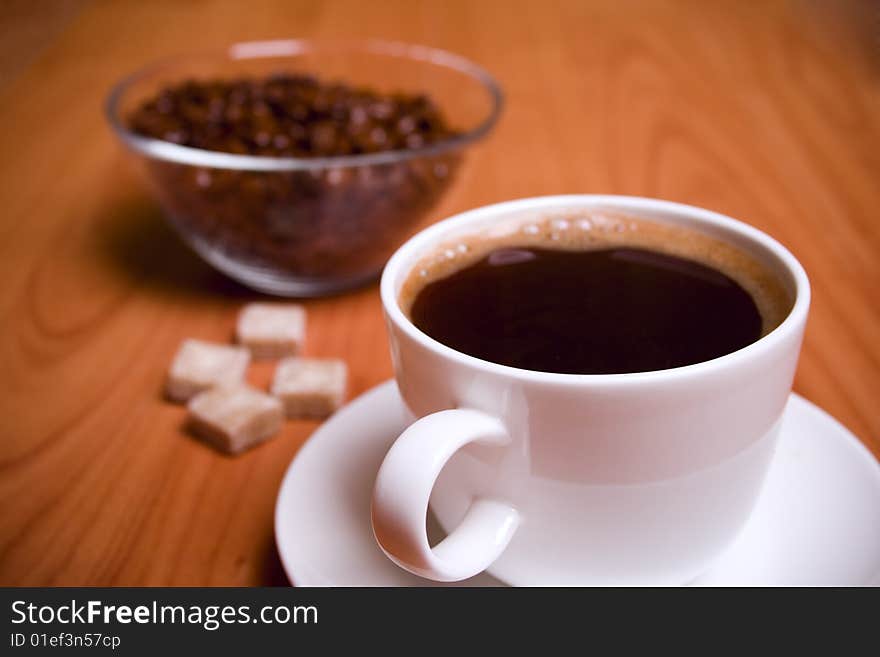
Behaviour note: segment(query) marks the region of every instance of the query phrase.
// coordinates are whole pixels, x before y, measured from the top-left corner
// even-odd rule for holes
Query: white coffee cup
[[[808,312],[810,290],[806,272],[787,249],[759,230],[711,211],[676,203],[635,197],[576,195],[525,199],[480,208],[437,223],[413,237],[394,254],[383,273],[381,289],[397,383],[414,422],[394,443],[379,470],[372,500],[372,525],[379,545],[396,564],[423,577],[443,581],[461,580],[489,568],[495,576],[531,585],[664,585],[685,583],[709,568],[743,529],[760,492],[774,450],[795,370]],[[398,304],[399,289],[417,261],[449,240],[502,226],[526,215],[599,207],[706,232],[747,252],[774,272],[795,301],[783,324],[745,348],[709,361],[673,369],[631,374],[577,375],[529,371],[488,362],[451,349],[416,328]],[[448,536],[432,548],[426,532],[428,502]]]

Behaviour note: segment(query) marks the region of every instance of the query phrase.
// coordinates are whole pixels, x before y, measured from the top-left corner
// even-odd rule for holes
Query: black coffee
[[[743,348],[761,337],[764,321],[751,294],[725,273],[690,259],[625,245],[585,250],[557,250],[533,247],[497,248],[480,259],[422,287],[414,297],[408,312],[412,321],[423,332],[453,349],[490,362],[536,371],[577,374],[604,374],[652,371],[703,362]]]

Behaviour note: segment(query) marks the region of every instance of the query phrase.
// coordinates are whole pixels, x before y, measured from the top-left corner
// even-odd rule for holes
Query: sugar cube
[[[248,349],[212,343],[194,339],[188,339],[183,342],[176,355],[170,369],[166,382],[166,394],[172,401],[185,402],[197,394],[214,386],[235,384],[243,380],[250,360]]]
[[[188,404],[190,426],[193,433],[219,450],[229,454],[237,454],[277,434],[282,425],[284,416],[281,402],[276,398],[243,384],[232,386],[223,386],[210,389],[194,397]]]
[[[291,357],[279,361],[271,388],[271,392],[282,401],[287,417],[326,417],[333,413],[341,404],[344,398],[347,380],[347,368],[344,361],[333,359],[319,359]]]
[[[280,358],[297,354],[301,349],[305,338],[306,322],[305,310],[302,306],[295,304],[263,303],[252,303],[246,305],[239,314],[236,330],[237,341],[248,348],[256,359]]]

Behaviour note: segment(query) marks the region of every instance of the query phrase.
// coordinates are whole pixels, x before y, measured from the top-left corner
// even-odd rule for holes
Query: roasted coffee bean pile
[[[392,94],[384,95],[367,88],[357,88],[338,83],[324,84],[314,77],[305,75],[277,74],[264,79],[188,81],[167,88],[138,108],[130,117],[130,126],[137,133],[187,146],[216,151],[242,154],[301,157],[351,155],[422,147],[450,137],[453,133],[432,101],[425,95]]]
[[[420,227],[423,218],[451,183],[461,158],[456,150],[437,155],[406,157],[391,163],[270,172],[200,167],[145,157],[146,168],[172,221],[197,250],[264,276],[338,282],[339,287],[376,276],[393,250]],[[340,84],[325,84],[309,76],[278,74],[267,78],[230,81],[190,81],[165,88],[127,117],[132,131],[196,148],[250,155],[309,157],[349,155],[395,150],[404,154],[455,135],[432,100],[423,95],[387,94]]]

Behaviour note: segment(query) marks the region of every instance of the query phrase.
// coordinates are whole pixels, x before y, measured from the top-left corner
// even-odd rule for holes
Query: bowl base
[[[298,277],[291,274],[284,274],[270,269],[248,266],[227,256],[206,244],[193,239],[184,239],[186,243],[203,259],[219,271],[240,283],[256,291],[276,296],[295,298],[310,298],[327,296],[341,293],[373,283],[379,278],[382,268],[359,275],[329,280],[325,278]]]

